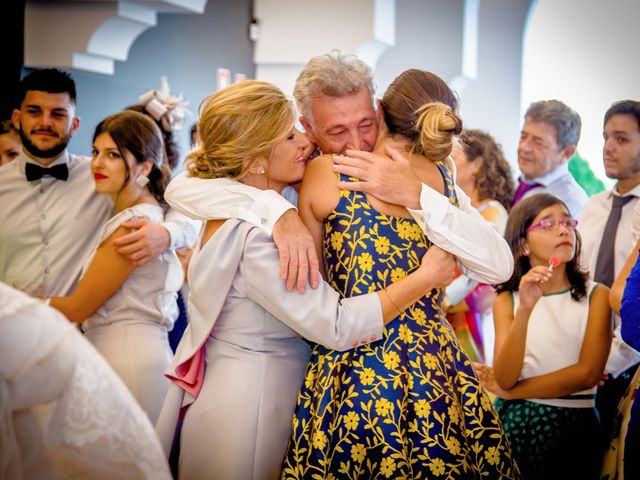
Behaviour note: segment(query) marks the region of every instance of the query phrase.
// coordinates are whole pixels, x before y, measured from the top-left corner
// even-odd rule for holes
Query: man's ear
[[[73,136],[77,131],[80,125],[80,117],[76,116],[74,116],[72,120],[71,129],[70,135]]]
[[[379,99],[375,101],[376,121],[380,124],[383,120],[384,122],[384,113],[382,108],[382,104],[380,99]]]
[[[300,123],[304,129],[305,132],[310,141],[315,144],[317,143],[315,138],[315,134],[312,127],[311,123],[306,117],[302,116],[299,119]]]
[[[12,112],[11,119],[14,127],[18,130],[20,130],[20,110],[15,108]]]
[[[572,156],[574,153],[576,149],[576,145],[568,145],[563,149],[562,153],[563,159],[563,163],[567,162]]]

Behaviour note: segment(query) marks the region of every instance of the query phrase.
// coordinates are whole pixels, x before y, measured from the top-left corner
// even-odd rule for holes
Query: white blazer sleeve
[[[459,202],[459,208],[451,204],[446,196],[423,184],[420,199],[421,210],[408,210],[432,243],[456,256],[463,273],[471,278],[485,283],[494,284],[506,281],[510,278],[513,270],[513,257],[507,242],[500,235],[493,224],[485,220],[479,212],[471,205],[469,197],[456,185],[456,192]]]
[[[186,216],[200,220],[238,218],[246,221],[260,228],[270,235],[275,224],[282,214],[288,210],[295,207],[274,190],[261,190],[227,178],[205,179],[190,177],[184,172],[172,179],[165,192],[165,200],[175,210]]]
[[[334,350],[342,351],[350,349],[359,344],[365,344],[382,338],[383,328],[382,309],[378,296],[374,293],[343,299],[324,280],[316,289],[308,288],[303,295],[295,291],[287,291],[283,282],[278,275],[278,255],[272,240],[255,229],[248,238],[240,267],[241,275],[245,282],[246,295],[264,308],[275,317],[305,338]]]

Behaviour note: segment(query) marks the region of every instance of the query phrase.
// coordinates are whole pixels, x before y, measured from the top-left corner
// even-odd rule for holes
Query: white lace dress
[[[156,435],[149,420],[120,379],[94,349],[62,314],[0,282],[0,478],[14,479],[59,478],[84,479],[171,479],[170,474]]]

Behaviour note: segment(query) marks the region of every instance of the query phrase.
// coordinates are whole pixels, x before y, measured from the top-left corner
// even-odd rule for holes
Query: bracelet
[[[391,303],[398,313],[398,316],[401,316],[403,313],[400,309],[392,299],[386,287],[381,290],[384,292],[390,303]]]

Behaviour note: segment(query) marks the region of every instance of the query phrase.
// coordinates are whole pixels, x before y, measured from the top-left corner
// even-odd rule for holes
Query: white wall
[[[602,163],[602,122],[605,111],[615,101],[623,99],[640,100],[640,65],[638,49],[640,45],[640,0],[612,0],[597,2],[578,0],[538,0],[531,16],[525,43],[522,93],[523,113],[530,102],[543,99],[557,98],[576,110],[582,116],[583,128],[578,150],[582,156],[588,160],[594,172],[610,186],[613,182],[606,180]]]

